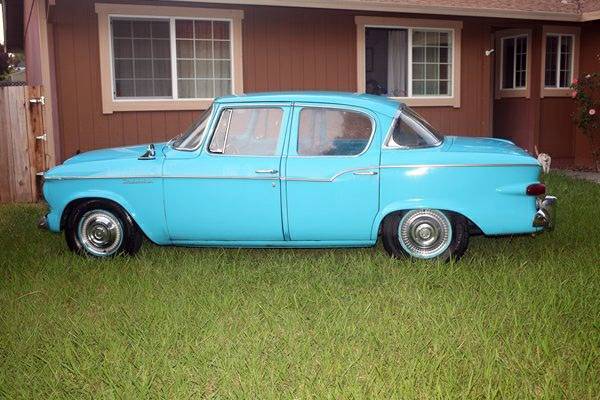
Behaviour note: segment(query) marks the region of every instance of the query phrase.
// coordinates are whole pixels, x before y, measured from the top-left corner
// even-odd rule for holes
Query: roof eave
[[[283,2],[279,0],[169,0],[173,1],[180,1],[206,3],[276,6],[349,10],[395,12],[421,14],[446,15],[517,19],[544,20],[555,21],[578,22],[600,19],[600,11],[581,14],[577,13],[564,13],[540,11],[533,11],[479,8],[480,9],[457,7],[423,6],[405,5],[399,6],[391,4],[373,3],[365,4],[344,0],[333,0],[325,2],[317,0],[287,0]]]

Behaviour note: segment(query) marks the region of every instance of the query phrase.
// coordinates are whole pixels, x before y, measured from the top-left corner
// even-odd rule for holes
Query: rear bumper
[[[554,228],[556,220],[556,208],[557,198],[553,196],[546,196],[543,198],[539,198],[537,202],[537,211],[534,217],[533,222],[533,227],[540,228],[550,231]]]

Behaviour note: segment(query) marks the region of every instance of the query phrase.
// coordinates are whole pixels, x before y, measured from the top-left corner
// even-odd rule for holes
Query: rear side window
[[[395,123],[394,129],[387,143],[387,147],[410,148],[418,148],[436,146],[441,142],[443,136],[440,134],[419,115],[406,106],[403,111],[397,119]]]
[[[301,110],[298,132],[297,154],[308,156],[350,156],[357,155],[364,151],[368,145],[373,131],[372,120],[364,114],[353,111],[329,108],[312,108],[308,107]]]
[[[209,152],[229,155],[260,155],[267,156],[276,154],[281,128],[283,110],[279,108],[233,108],[224,110],[221,114],[214,134],[209,145]]]

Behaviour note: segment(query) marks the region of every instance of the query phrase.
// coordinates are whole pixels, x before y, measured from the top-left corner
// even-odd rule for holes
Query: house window
[[[502,83],[502,89],[525,89],[527,85],[527,61],[528,39],[527,35],[521,35],[512,37],[505,37],[501,39],[502,47],[502,71],[501,75]]]
[[[367,27],[365,33],[365,53],[367,57],[365,65],[365,87],[367,93],[405,98],[424,96],[438,97],[443,96],[452,96],[452,76],[453,30],[434,30],[410,28],[389,28]]]
[[[125,111],[206,110],[215,97],[234,93],[243,94],[242,25],[244,12],[240,10],[176,6],[164,6],[112,3],[95,3],[95,10],[98,16],[98,27],[102,104],[103,114]]]
[[[141,98],[155,98],[208,99],[232,93],[231,56],[231,23],[227,21],[180,19],[176,18],[164,19],[128,19],[119,17],[111,19],[113,45],[114,99]],[[172,68],[172,48],[175,48],[176,68]]]
[[[546,39],[544,85],[547,88],[567,88],[570,86],[573,76],[574,35],[547,34]]]

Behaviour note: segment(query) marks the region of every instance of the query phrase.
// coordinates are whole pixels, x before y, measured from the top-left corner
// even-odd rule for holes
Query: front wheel
[[[72,211],[68,217],[65,228],[65,235],[68,246],[73,251],[80,254],[96,257],[110,257],[122,253],[133,254],[137,252],[141,246],[143,239],[143,235],[131,217],[121,207],[102,200],[90,200],[77,205]]]
[[[393,214],[385,218],[383,225],[383,246],[392,257],[397,258],[406,256],[417,259],[437,260],[446,261],[453,259],[458,260],[465,252],[468,246],[469,235],[465,218],[456,214],[446,213],[439,210],[429,209],[418,209],[400,213]]]

